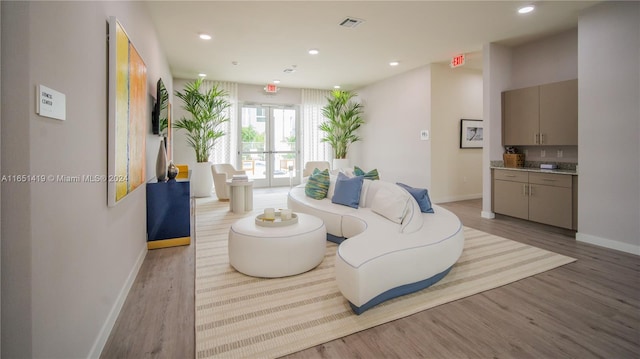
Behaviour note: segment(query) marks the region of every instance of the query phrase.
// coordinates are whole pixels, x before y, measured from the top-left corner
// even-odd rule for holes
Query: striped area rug
[[[464,251],[459,261],[445,278],[430,288],[385,302],[358,316],[353,313],[339,291],[334,279],[334,263],[337,246],[329,241],[324,261],[313,270],[296,276],[272,279],[253,278],[236,272],[228,263],[227,242],[229,228],[233,222],[246,216],[254,216],[266,207],[286,208],[286,194],[280,193],[256,195],[253,213],[239,215],[228,212],[228,203],[221,203],[214,199],[197,199],[196,232],[196,301],[195,306],[196,358],[273,358],[289,354],[430,308],[510,283],[574,261],[575,259],[468,228],[464,229],[466,238]]]

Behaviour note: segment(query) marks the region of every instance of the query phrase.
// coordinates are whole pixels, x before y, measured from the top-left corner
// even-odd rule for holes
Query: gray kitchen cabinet
[[[514,217],[525,219],[529,218],[528,203],[528,173],[524,172],[501,170],[494,170],[494,199],[493,203],[494,207],[494,212],[508,215]]]
[[[569,80],[544,85],[506,91],[502,93],[503,125],[503,145],[507,146],[556,145],[577,145],[578,123],[578,103],[577,80]]]
[[[575,182],[572,175],[522,171],[493,169],[493,212],[569,229],[576,229],[574,191]]]

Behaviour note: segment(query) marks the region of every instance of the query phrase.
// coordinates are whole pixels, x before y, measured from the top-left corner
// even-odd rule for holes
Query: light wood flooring
[[[466,226],[576,258],[576,262],[514,283],[437,307],[287,356],[287,358],[635,358],[640,357],[640,257],[575,241],[573,232],[503,216],[491,220],[480,218],[481,200],[470,200],[441,205],[459,216]],[[195,358],[194,321],[194,245],[149,251],[100,358]]]

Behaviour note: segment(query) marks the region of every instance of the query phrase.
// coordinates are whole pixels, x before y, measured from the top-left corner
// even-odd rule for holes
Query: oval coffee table
[[[289,276],[309,271],[321,263],[324,258],[326,249],[326,231],[323,221],[317,217],[297,212],[298,223],[276,227],[267,227],[256,225],[254,216],[249,216],[232,224],[229,233],[228,251],[230,263],[237,271],[251,276],[271,278]]]

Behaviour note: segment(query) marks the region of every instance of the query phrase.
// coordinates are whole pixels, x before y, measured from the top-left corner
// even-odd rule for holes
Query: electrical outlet
[[[529,150],[525,149],[524,148],[523,153],[525,156],[525,157],[528,156],[528,151]]]
[[[563,151],[562,149],[558,149],[557,152],[557,158],[562,158],[563,156]]]
[[[546,150],[541,150],[540,155],[542,157],[546,157]]]

